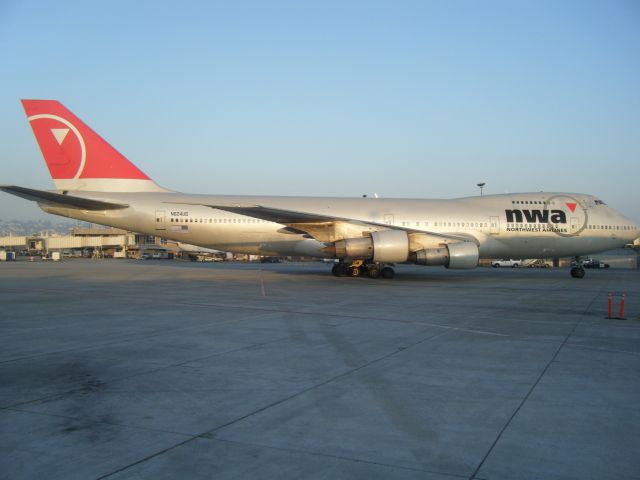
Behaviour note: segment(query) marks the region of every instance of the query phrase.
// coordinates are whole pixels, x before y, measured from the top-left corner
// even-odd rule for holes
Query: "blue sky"
[[[636,1],[485,1],[161,2],[11,1],[0,2],[0,50],[3,54],[0,81],[0,183],[48,189],[53,187],[18,100],[22,98],[58,98],[158,183],[173,189],[197,193],[350,196],[376,193],[385,197],[451,198],[478,194],[477,182],[486,182],[485,194],[524,191],[563,191],[595,194],[623,213],[640,223],[640,3]],[[45,217],[32,203],[0,194],[0,219]]]

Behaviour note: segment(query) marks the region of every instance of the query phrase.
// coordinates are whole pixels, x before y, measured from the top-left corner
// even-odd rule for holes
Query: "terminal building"
[[[177,243],[156,237],[138,234],[115,228],[106,227],[96,227],[86,228],[76,227],[71,229],[68,235],[50,235],[46,234],[23,236],[6,236],[0,237],[0,249],[24,255],[43,256],[56,252],[69,256],[79,256],[123,258],[138,258],[147,251],[164,252],[174,255],[181,251]]]

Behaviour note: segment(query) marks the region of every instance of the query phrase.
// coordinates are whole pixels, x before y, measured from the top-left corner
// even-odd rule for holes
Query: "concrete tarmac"
[[[399,265],[395,280],[332,277],[327,264],[207,264],[173,261],[69,260],[58,263],[0,263],[0,479],[99,479],[304,479],[639,479],[640,470],[640,270],[589,271],[583,280],[571,279],[567,270],[499,269],[483,268],[465,271]],[[605,319],[608,292],[626,290],[627,321]]]

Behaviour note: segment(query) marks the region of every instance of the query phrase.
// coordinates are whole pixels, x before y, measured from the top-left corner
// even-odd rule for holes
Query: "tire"
[[[347,274],[347,269],[345,265],[343,264],[337,264],[332,267],[332,272],[334,276],[339,277],[345,277]]]
[[[491,266],[494,268],[499,268],[500,266],[499,264],[495,263]]]
[[[579,267],[572,267],[570,273],[573,278],[583,278],[585,275],[585,271],[583,268]]]
[[[519,268],[519,264],[515,263],[516,264],[513,264],[512,268]]]
[[[367,272],[368,277],[374,279],[379,278],[381,273],[380,269],[376,266],[373,266],[369,268]]]
[[[381,276],[385,279],[391,279],[395,276],[395,272],[393,268],[389,267],[384,267],[381,271]]]

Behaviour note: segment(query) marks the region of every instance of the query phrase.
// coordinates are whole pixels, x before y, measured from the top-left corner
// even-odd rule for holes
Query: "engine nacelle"
[[[448,248],[445,246],[419,250],[412,255],[413,262],[421,265],[436,266],[447,266],[449,263],[450,257]]]
[[[447,268],[456,269],[462,269],[475,268],[478,266],[479,256],[479,250],[477,244],[470,242],[461,242],[457,243],[447,244],[447,248],[449,249],[450,259]]]
[[[369,237],[363,237],[361,238],[352,238],[340,240],[335,242],[335,254],[337,258],[362,259],[369,259],[373,257],[373,240]]]
[[[406,262],[409,255],[409,238],[407,233],[402,230],[385,230],[383,231],[376,231],[371,233],[374,249],[374,253],[373,260],[376,262],[387,263]]]
[[[460,269],[473,268],[477,267],[479,258],[479,251],[477,245],[471,242],[459,242],[444,245],[440,247],[420,250],[416,251],[413,259],[415,263],[423,265],[435,266],[439,266],[443,265],[448,268],[455,269]]]
[[[409,238],[406,232],[401,230],[385,230],[372,232],[370,237],[352,238],[340,240],[335,242],[336,257],[340,258],[361,259],[373,259],[373,261],[383,263],[393,263],[406,262],[409,255]]]

